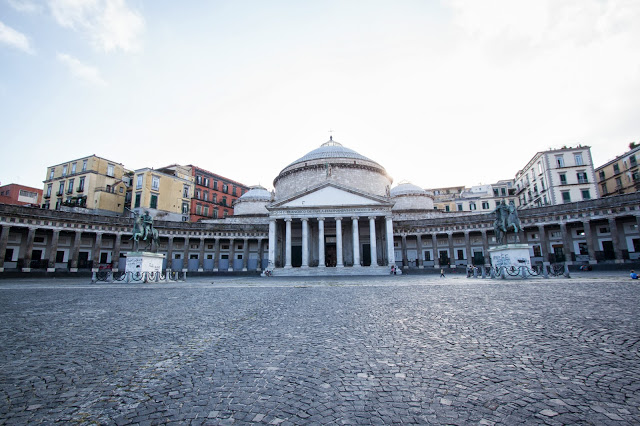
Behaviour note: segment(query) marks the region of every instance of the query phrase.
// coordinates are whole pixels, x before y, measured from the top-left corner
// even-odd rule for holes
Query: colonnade
[[[353,267],[361,267],[363,262],[361,258],[361,242],[366,239],[361,238],[360,233],[361,222],[368,221],[368,228],[369,258],[371,267],[391,265],[395,263],[393,240],[393,224],[391,215],[383,216],[354,216],[347,218],[341,216],[329,217],[320,216],[316,217],[297,217],[288,216],[280,218],[271,218],[269,224],[269,268],[282,267],[286,269],[294,267],[292,262],[293,244],[293,224],[300,229],[301,236],[300,240],[301,252],[301,268],[308,268],[317,262],[317,267],[322,268],[333,266],[339,268],[346,267],[345,259],[347,255],[352,262]],[[329,261],[327,257],[327,237],[335,238],[335,263]],[[386,254],[383,250],[379,259],[378,240],[386,242]],[[345,228],[345,222],[350,222],[351,234],[349,241],[344,240],[350,236],[344,234]],[[376,229],[379,220],[384,220],[383,234],[379,235]],[[284,222],[283,239],[278,233],[278,226],[280,222]],[[278,255],[283,249],[285,258],[278,262]],[[310,230],[310,222],[313,222],[315,231]],[[316,243],[318,247],[312,247],[312,240]],[[345,253],[345,249],[351,249],[351,253]],[[327,234],[327,229],[331,229],[331,235]],[[282,240],[284,246],[277,244]],[[313,252],[314,258],[309,257]]]

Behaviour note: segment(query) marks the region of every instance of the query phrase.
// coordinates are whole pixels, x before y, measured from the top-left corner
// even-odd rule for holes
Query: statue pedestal
[[[531,269],[531,264],[530,253],[528,244],[507,244],[490,248],[489,251],[492,267],[497,268],[504,267],[508,269],[514,268],[518,271],[520,267],[525,267]]]
[[[125,254],[126,260],[126,264],[125,271],[128,273],[161,273],[163,262],[165,255],[156,253],[146,252],[131,252]]]

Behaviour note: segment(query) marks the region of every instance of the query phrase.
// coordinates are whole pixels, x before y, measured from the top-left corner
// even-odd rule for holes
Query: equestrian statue
[[[145,210],[142,216],[137,211],[132,211],[134,217],[134,221],[132,235],[133,236],[129,239],[134,241],[134,251],[139,251],[139,240],[148,241],[145,250],[151,249],[152,252],[157,252],[158,248],[158,231],[153,226],[153,219],[149,214],[149,212]]]
[[[517,212],[516,208],[513,202],[510,202],[508,207],[503,200],[501,203],[497,205],[494,211],[495,217],[494,224],[494,231],[497,244],[500,245],[506,244],[506,238],[507,234],[510,229],[517,233],[523,230]]]

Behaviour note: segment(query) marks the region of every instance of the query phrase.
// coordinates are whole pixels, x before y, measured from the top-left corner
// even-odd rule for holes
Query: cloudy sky
[[[407,181],[425,187],[472,185],[510,178],[539,150],[582,144],[591,146],[596,166],[626,151],[630,141],[640,141],[640,1],[634,0],[357,0],[190,0],[0,0],[0,182],[43,187],[47,166],[93,154],[123,163],[127,168],[160,167],[173,163],[194,164],[249,185],[260,184],[270,189],[277,173],[291,162],[319,146],[333,135],[334,139],[383,165],[396,182]]]

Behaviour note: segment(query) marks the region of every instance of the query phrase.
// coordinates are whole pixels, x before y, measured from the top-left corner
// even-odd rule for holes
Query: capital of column
[[[358,221],[359,219],[360,218],[356,216],[352,216],[351,219],[354,221]]]
[[[375,220],[378,218],[375,216],[368,216],[368,219],[371,220]]]
[[[318,217],[317,220],[320,221],[325,221],[325,217]]]
[[[343,217],[336,217],[335,220],[338,221],[342,221],[343,219]]]
[[[286,222],[292,222],[292,218],[290,217],[285,217],[284,220]]]
[[[304,222],[308,222],[309,218],[303,217],[305,218],[301,218],[301,221]]]

